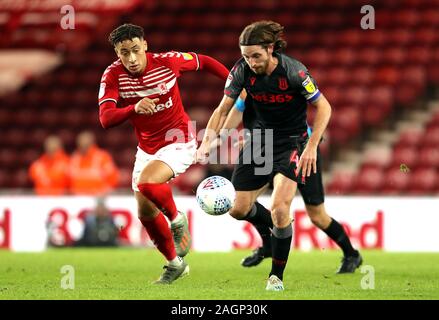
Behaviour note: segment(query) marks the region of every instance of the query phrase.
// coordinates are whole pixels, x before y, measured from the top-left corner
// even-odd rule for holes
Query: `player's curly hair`
[[[137,37],[140,39],[144,39],[144,32],[143,28],[137,25],[131,24],[123,24],[118,27],[111,32],[108,39],[110,43],[114,46],[118,43],[126,40],[130,40]]]
[[[241,46],[260,45],[266,49],[270,44],[274,44],[274,51],[278,51],[282,50],[286,48],[287,42],[283,38],[283,33],[284,27],[278,23],[272,21],[268,21],[264,20],[255,22],[245,27],[241,34],[239,38],[239,43]]]

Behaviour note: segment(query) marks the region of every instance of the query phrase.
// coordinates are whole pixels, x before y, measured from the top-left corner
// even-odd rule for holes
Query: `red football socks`
[[[150,220],[145,217],[140,218],[141,222],[158,249],[166,258],[169,261],[173,260],[177,256],[174,245],[172,234],[167,221],[163,214],[159,213],[156,217]]]
[[[170,186],[166,183],[156,184],[158,183],[144,183],[138,185],[139,190],[143,195],[154,203],[158,208],[160,210],[167,216],[170,221],[173,221],[177,215],[177,211],[175,203],[173,199],[172,191]]]

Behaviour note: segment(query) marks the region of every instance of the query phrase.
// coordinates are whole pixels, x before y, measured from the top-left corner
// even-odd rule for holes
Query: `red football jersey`
[[[189,127],[189,118],[184,110],[177,81],[182,72],[194,70],[198,70],[200,65],[198,57],[196,53],[169,52],[165,53],[147,53],[147,65],[144,72],[140,75],[136,76],[131,75],[122,64],[120,60],[116,61],[107,68],[103,74],[101,81],[99,95],[99,105],[106,101],[115,101],[118,107],[124,107],[135,104],[144,97],[151,99],[159,98],[156,107],[157,112],[152,115],[145,115],[135,114],[131,116],[130,120],[134,127],[139,143],[139,147],[149,154],[153,154],[163,147],[178,140],[178,142],[186,142],[194,139],[195,135],[193,129]]]

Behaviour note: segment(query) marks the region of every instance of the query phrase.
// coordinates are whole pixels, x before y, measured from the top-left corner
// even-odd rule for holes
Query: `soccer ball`
[[[219,176],[211,176],[202,181],[199,185],[197,189],[196,196],[197,201],[202,210],[208,214],[213,215],[221,215],[227,213],[232,207],[234,203],[235,199],[235,190],[233,184],[227,179],[223,177]]]

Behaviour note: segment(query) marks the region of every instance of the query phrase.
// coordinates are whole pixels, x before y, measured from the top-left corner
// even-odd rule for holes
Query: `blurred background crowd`
[[[181,0],[121,1],[116,8],[103,6],[91,1],[88,7],[75,6],[75,29],[63,29],[60,25],[61,14],[58,6],[28,5],[45,1],[4,1],[0,3],[0,176],[0,193],[76,194],[131,193],[131,175],[136,149],[136,139],[129,123],[106,130],[99,123],[97,99],[101,74],[117,57],[107,40],[109,32],[119,24],[130,22],[144,27],[150,52],[191,51],[212,56],[229,68],[240,58],[238,38],[244,26],[256,20],[267,19],[276,21],[285,26],[285,34],[288,45],[286,52],[304,63],[333,107],[332,117],[321,147],[325,163],[324,180],[328,194],[337,195],[365,194],[384,195],[439,195],[439,189],[439,22],[439,0],[389,0],[385,1],[335,0],[331,1],[255,0],[225,1]],[[204,129],[212,112],[222,98],[224,82],[203,72],[185,73],[179,81],[183,101],[187,112],[196,123],[198,130]],[[215,173],[229,178],[234,165],[196,165],[172,181],[175,194],[192,194],[201,180]],[[375,11],[375,29],[363,30],[359,24],[362,18],[361,5],[372,5]],[[309,123],[313,122],[313,113],[310,108]]]

